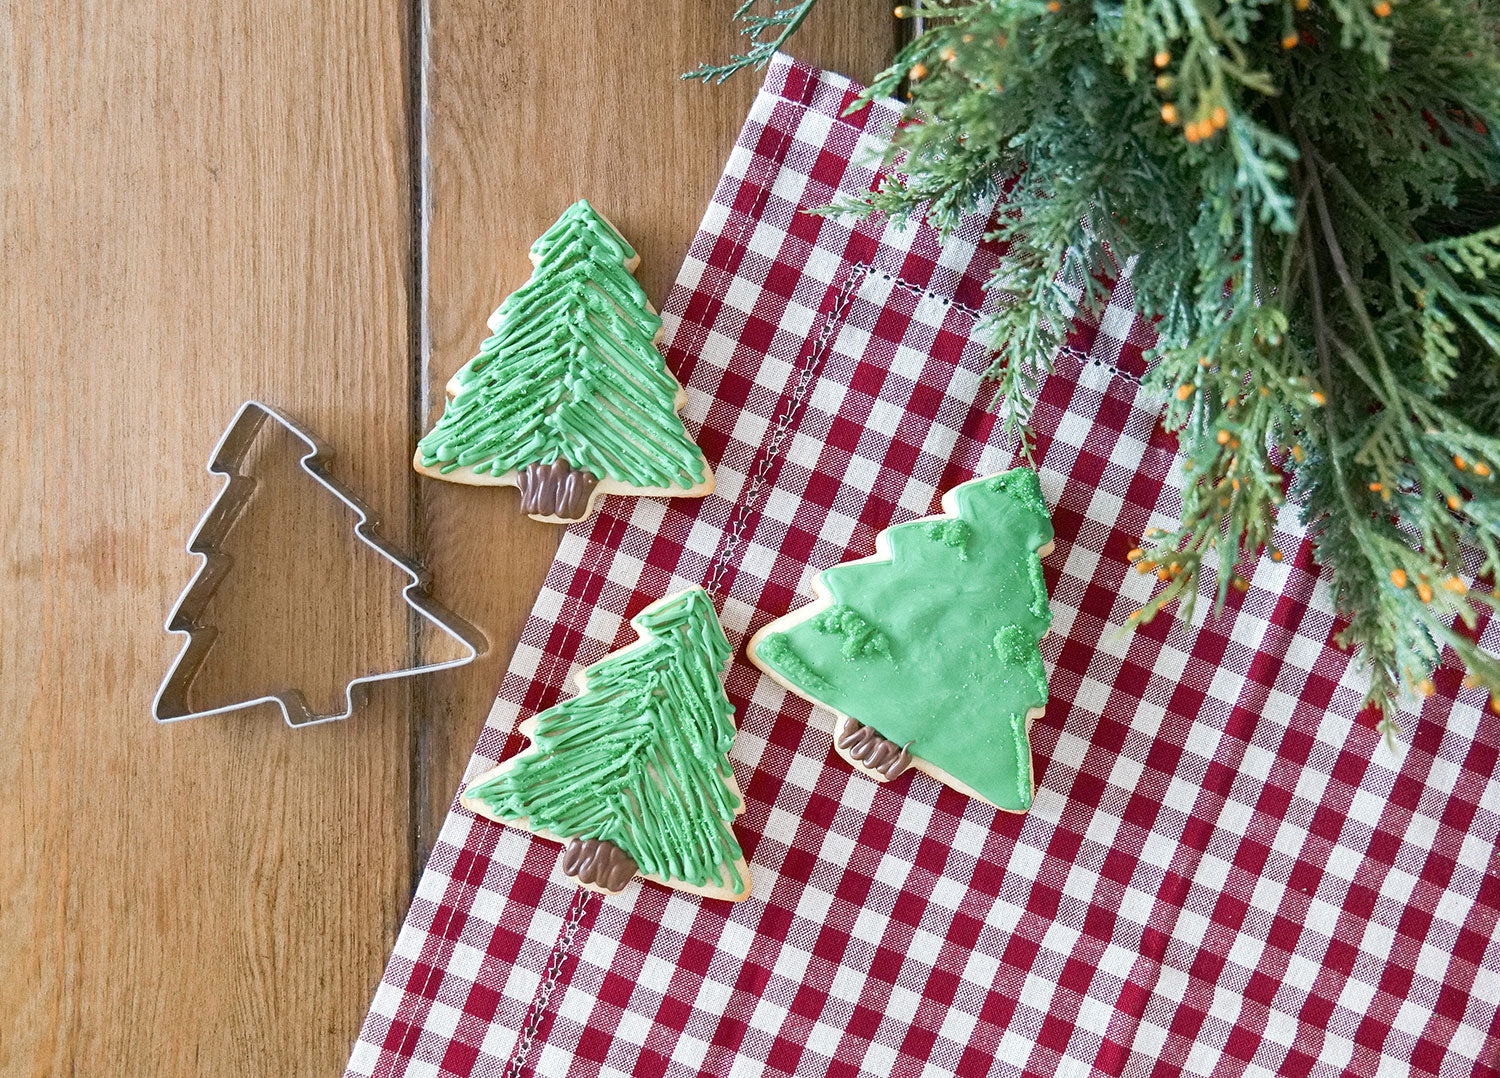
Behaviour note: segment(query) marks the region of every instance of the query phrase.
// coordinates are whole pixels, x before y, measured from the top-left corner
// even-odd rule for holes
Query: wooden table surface
[[[522,2],[518,0],[14,0],[0,8],[0,206],[4,221],[0,277],[0,611],[0,1075],[338,1075],[560,532],[518,516],[516,492],[419,481],[409,466],[414,443],[435,415],[445,379],[475,351],[491,308],[526,277],[528,246],[569,202],[586,196],[613,218],[644,256],[639,277],[656,302],[664,300],[759,81],[754,72],[707,89],[675,75],[735,47],[728,0]],[[286,407],[337,447],[334,469],[383,515],[385,532],[432,567],[436,594],[487,632],[492,649],[468,668],[376,686],[351,720],[293,732],[272,708],[160,727],[148,717],[152,694],[178,646],[160,624],[196,565],[182,545],[220,486],[203,462],[239,402],[252,396]],[[290,439],[264,437],[256,456],[264,480],[231,543],[240,560],[210,610],[223,633],[200,678],[198,702],[234,699],[289,675],[317,702],[334,700],[355,671],[408,663],[428,646],[400,600],[398,573],[353,541],[348,519],[293,468]],[[895,32],[886,0],[824,0],[793,45],[804,59],[867,79],[890,58]]]

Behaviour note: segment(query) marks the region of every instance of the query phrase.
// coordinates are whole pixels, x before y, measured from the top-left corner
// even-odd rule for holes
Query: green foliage
[[[1300,507],[1349,623],[1345,638],[1372,669],[1371,700],[1392,717],[1401,689],[1424,693],[1444,645],[1453,649],[1474,680],[1500,693],[1500,664],[1471,638],[1478,607],[1494,608],[1493,578],[1500,561],[1500,96],[1500,6],[1459,0],[930,0],[897,10],[926,26],[866,94],[888,95],[908,80],[911,104],[889,150],[895,176],[867,198],[825,211],[924,216],[942,228],[996,193],[996,177],[1013,177],[994,235],[1011,253],[991,285],[1009,301],[983,327],[994,342],[997,405],[1012,431],[1026,423],[1037,386],[1079,304],[1098,301],[1099,279],[1128,269],[1141,311],[1160,320],[1148,385],[1164,395],[1187,462],[1181,525],[1152,539],[1140,565],[1165,575],[1165,585],[1139,615],[1144,621],[1178,599],[1188,612],[1202,584],[1222,603],[1241,563],[1269,542],[1275,511],[1288,496]]]
[[[749,42],[746,53],[733,56],[727,63],[716,65],[705,64],[681,77],[686,79],[720,83],[739,70],[764,67],[782,46],[797,31],[818,0],[801,0],[780,8],[773,8],[764,14],[759,13],[757,0],[746,0],[734,12],[733,19],[741,24],[740,32]]]

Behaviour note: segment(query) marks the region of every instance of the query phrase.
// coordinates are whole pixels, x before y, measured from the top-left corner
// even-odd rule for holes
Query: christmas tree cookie
[[[631,619],[640,639],[579,673],[580,694],[524,722],[519,729],[531,742],[523,751],[470,783],[461,802],[478,814],[565,844],[562,870],[581,885],[609,893],[620,891],[636,874],[686,892],[739,902],[749,896],[750,872],[731,825],[745,806],[727,756],[735,735],[734,711],[719,681],[731,651],[706,592],[694,587],[653,603]]]
[[[874,556],[830,567],[813,577],[814,602],[765,626],[750,640],[749,658],[781,685],[836,714],[834,747],[853,767],[882,782],[912,767],[1004,811],[1026,811],[1035,793],[1027,726],[1046,706],[1048,678],[1037,645],[1049,627],[1051,615],[1040,559],[1052,550],[1053,529],[1034,471],[1020,468],[998,475],[979,478],[950,490],[942,499],[943,514],[894,526],[878,534]]]
[[[520,487],[522,511],[540,521],[569,522],[588,517],[600,493],[702,497],[713,490],[712,474],[701,451],[688,436],[677,413],[687,398],[655,347],[663,324],[632,274],[640,261],[636,252],[603,216],[582,200],[571,206],[531,248],[532,276],[490,316],[491,336],[448,384],[446,409],[433,430],[419,442],[414,463],[418,472],[452,482]]]

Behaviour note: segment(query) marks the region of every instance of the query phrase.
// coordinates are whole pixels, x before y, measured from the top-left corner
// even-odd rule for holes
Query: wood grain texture
[[[588,196],[617,221],[645,258],[639,279],[662,303],[759,82],[750,72],[719,88],[678,82],[677,73],[736,48],[727,1],[671,0],[648,11],[624,0],[533,5],[510,0],[97,0],[81,8],[40,0],[0,6],[0,319],[0,601],[0,1075],[323,1075],[339,1073],[561,531],[518,516],[515,491],[459,488],[413,476],[410,452],[435,415],[443,382],[477,347],[488,311],[527,276],[526,248],[571,200]],[[334,468],[383,516],[385,532],[431,565],[438,597],[486,629],[493,647],[479,664],[426,678],[377,686],[352,721],[290,732],[273,709],[158,728],[148,717],[151,695],[177,648],[160,623],[196,565],[182,545],[220,485],[202,463],[239,402],[251,395],[288,408],[338,449]],[[292,467],[289,444],[272,436],[256,453],[265,481],[231,542],[242,559],[212,608],[223,635],[201,678],[199,700],[225,699],[285,675],[325,702],[351,674],[412,658],[415,638],[391,568],[356,545],[341,514]],[[886,0],[826,0],[794,43],[798,56],[866,78],[889,58],[893,38]]]
[[[585,196],[620,228],[643,258],[636,276],[658,308],[664,302],[758,87],[760,72],[743,72],[719,87],[682,82],[678,74],[741,49],[729,20],[731,0],[671,0],[645,8],[625,0],[539,5],[517,0],[431,0],[424,50],[425,324],[423,358],[424,431],[439,414],[445,381],[478,350],[488,314],[529,275],[528,247],[572,201]],[[480,620],[496,646],[472,667],[424,679],[417,735],[424,764],[415,807],[419,858],[424,859],[446,814],[562,531],[519,516],[516,493],[423,480],[418,489],[419,519],[438,597]],[[789,46],[798,58],[867,80],[890,61],[896,29],[887,0],[824,0]]]
[[[158,728],[148,715],[152,694],[177,646],[160,624],[196,565],[182,545],[219,486],[203,462],[240,401],[252,395],[287,406],[339,449],[335,468],[411,540],[412,245],[408,100],[411,27],[406,0],[179,2],[175,0],[103,0],[85,5],[27,1],[0,7],[0,67],[7,82],[0,125],[0,313],[0,454],[0,583],[6,615],[0,648],[0,1075],[326,1075],[340,1072],[411,893],[409,685],[382,689],[351,722],[289,731],[273,709]],[[275,470],[243,521],[247,560],[214,607],[226,625],[204,692],[229,692],[283,666],[325,682],[351,666],[405,656],[409,626],[380,561],[356,558],[354,541],[296,473]]]

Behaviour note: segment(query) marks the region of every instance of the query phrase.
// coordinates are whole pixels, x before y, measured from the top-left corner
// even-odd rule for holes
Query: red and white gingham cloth
[[[1339,626],[1302,529],[1289,512],[1276,539],[1286,558],[1249,567],[1250,590],[1217,619],[1124,628],[1156,582],[1127,570],[1126,554],[1147,527],[1176,520],[1181,477],[1173,443],[1137,382],[1148,337],[1122,283],[1103,314],[1079,319],[1034,412],[1040,474],[1058,539],[1045,563],[1055,620],[1044,647],[1052,700],[1032,732],[1038,792],[1027,815],[1002,815],[915,772],[883,786],[855,774],[831,752],[827,720],[746,662],[742,643],[761,625],[807,599],[813,571],[872,551],[877,529],[933,511],[949,486],[1015,462],[987,403],[986,352],[972,331],[1000,251],[982,241],[979,216],[943,244],[930,228],[838,223],[802,212],[872,185],[872,159],[898,117],[892,102],[842,117],[859,87],[781,57],[771,67],[665,309],[667,359],[688,387],[687,423],[716,468],[717,491],[705,500],[606,499],[601,514],[567,531],[479,742],[469,776],[520,749],[517,722],[572,692],[571,674],[635,637],[626,620],[649,602],[692,583],[709,587],[737,655],[726,682],[741,723],[732,758],[748,807],[737,828],[753,872],[753,897],[738,906],[637,883],[610,899],[577,890],[559,874],[559,846],[453,809],[435,847],[348,1067],[357,1076],[788,1075],[1492,1075],[1500,1065],[1500,773],[1500,728],[1452,668],[1436,674],[1437,693],[1403,720],[1403,746],[1392,754],[1359,707],[1363,679],[1330,641]],[[1482,642],[1500,648],[1500,626],[1489,624]]]

